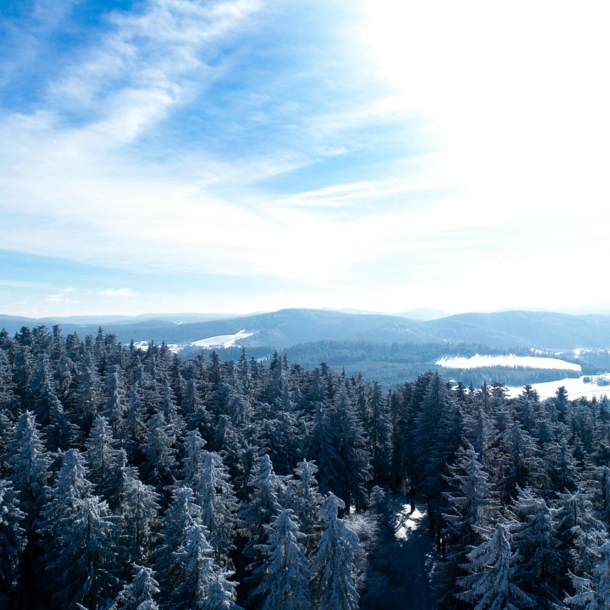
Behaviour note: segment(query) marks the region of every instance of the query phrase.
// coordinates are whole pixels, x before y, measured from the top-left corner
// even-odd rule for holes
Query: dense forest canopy
[[[426,371],[388,391],[378,381],[334,370],[326,362],[307,369],[276,352],[270,360],[258,361],[243,351],[233,359],[221,359],[217,351],[188,360],[153,342],[145,350],[121,345],[114,334],[79,335],[41,326],[0,333],[0,604],[3,608],[232,609],[409,607],[387,583],[373,544],[364,544],[349,526],[354,514],[391,526],[390,498],[402,493],[426,508],[430,539],[434,544],[434,563],[429,575],[437,605],[443,608],[605,608],[610,578],[610,403],[607,399],[571,401],[563,389],[545,402],[527,384],[518,398],[509,399],[503,383],[450,384],[434,371]]]

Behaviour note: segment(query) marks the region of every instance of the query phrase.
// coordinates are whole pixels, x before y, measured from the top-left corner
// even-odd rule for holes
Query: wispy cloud
[[[54,33],[80,27],[71,15],[72,2],[62,3],[59,18],[46,9],[30,19],[10,22],[16,59],[0,58],[0,83],[11,85],[19,71],[34,75],[31,58],[45,53],[57,60],[33,93],[19,81],[24,103],[10,99],[0,110],[0,212],[3,217],[3,248],[148,274],[193,273],[252,278],[288,290],[286,283],[307,286],[308,294],[332,295],[334,290],[355,299],[403,299],[398,309],[421,305],[442,306],[443,287],[455,281],[455,290],[504,262],[507,277],[515,278],[535,268],[540,275],[557,280],[551,259],[569,268],[571,257],[560,252],[562,242],[603,254],[609,221],[605,172],[610,125],[606,109],[610,101],[600,78],[608,44],[596,20],[591,40],[578,31],[591,15],[576,16],[574,25],[563,8],[531,10],[520,2],[509,11],[482,3],[420,5],[386,0],[357,4],[336,0],[304,6],[280,0],[232,0],[203,3],[192,0],[149,0],[102,16],[71,54],[52,45]],[[143,299],[141,285],[95,292],[108,302]],[[407,301],[415,283],[426,302]],[[54,289],[54,298],[82,298],[72,295]],[[565,45],[571,31],[580,43]]]
[[[115,298],[128,298],[137,296],[140,294],[128,288],[110,289],[110,288],[99,292],[100,296]]]

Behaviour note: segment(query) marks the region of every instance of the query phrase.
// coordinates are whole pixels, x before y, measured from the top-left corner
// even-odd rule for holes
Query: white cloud
[[[424,116],[438,152],[395,163],[386,179],[360,180],[275,198],[251,187],[256,180],[304,166],[311,161],[309,154],[289,145],[254,160],[230,163],[202,150],[159,165],[134,162],[122,149],[206,86],[223,67],[209,68],[202,59],[205,49],[248,24],[248,17],[265,5],[249,0],[204,4],[182,0],[152,0],[137,13],[113,16],[113,28],[90,52],[76,58],[66,75],[53,87],[48,106],[30,115],[17,114],[0,119],[0,210],[4,217],[3,248],[137,270],[173,270],[293,280],[315,288],[310,296],[282,295],[283,303],[391,309],[422,305],[445,307],[446,293],[451,292],[452,310],[497,307],[507,286],[524,287],[529,297],[515,296],[523,303],[578,270],[586,286],[594,285],[596,269],[579,269],[574,254],[580,246],[601,259],[607,258],[608,194],[607,180],[610,99],[603,78],[609,42],[595,8],[581,8],[576,14],[555,3],[424,3],[371,0],[351,44],[362,81],[385,84],[367,100],[307,119],[305,131],[312,134],[312,149],[340,154],[354,144],[333,140],[355,125],[370,127]],[[83,110],[96,119],[78,127],[61,125],[62,112]],[[125,288],[99,292],[104,297],[134,297],[139,294]],[[378,272],[365,279],[360,269],[377,263]],[[501,269],[505,283],[487,282]],[[476,296],[463,288],[480,283]],[[539,233],[532,236],[523,229],[534,225]]]

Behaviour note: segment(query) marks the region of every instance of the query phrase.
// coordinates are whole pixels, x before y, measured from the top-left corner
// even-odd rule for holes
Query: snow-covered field
[[[436,361],[435,365],[445,368],[464,369],[468,369],[488,367],[525,367],[539,369],[556,369],[577,371],[581,372],[581,366],[577,364],[568,362],[554,358],[543,357],[507,355],[477,355],[470,357],[444,357]]]
[[[203,339],[190,343],[191,346],[201,347],[206,349],[224,347],[231,347],[235,345],[237,341],[247,338],[253,335],[255,333],[248,333],[243,329],[232,335],[223,335],[215,336]]]
[[[590,399],[595,395],[598,399],[605,395],[610,396],[610,385],[606,386],[598,385],[598,381],[610,383],[610,374],[606,374],[597,376],[582,376],[578,378],[567,378],[555,381],[532,384],[532,388],[538,392],[541,400],[555,396],[557,389],[562,386],[566,388],[569,399],[573,400],[583,396]],[[509,396],[515,397],[521,394],[523,389],[522,387],[509,387]],[[588,379],[591,381],[586,384],[583,380]]]
[[[134,342],[134,346],[138,349],[147,350],[149,346],[149,341],[137,341],[139,342]],[[169,350],[174,353],[179,353],[182,346],[178,344],[166,344]]]
[[[183,348],[194,346],[206,349],[229,347],[235,346],[238,341],[254,335],[256,333],[248,333],[243,329],[232,335],[222,335],[205,338],[197,341],[179,344],[168,344],[168,349],[174,353],[179,353]],[[145,350],[149,347],[149,341],[140,341],[138,342],[134,342],[134,347]]]

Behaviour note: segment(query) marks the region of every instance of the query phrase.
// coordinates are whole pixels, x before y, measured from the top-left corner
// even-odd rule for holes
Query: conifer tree
[[[174,490],[172,502],[164,517],[164,524],[161,530],[160,535],[162,542],[154,552],[155,565],[164,598],[168,602],[170,593],[178,587],[183,578],[182,564],[176,554],[185,543],[187,530],[194,524],[199,524],[201,511],[194,501],[193,491],[188,487],[181,487]]]
[[[221,457],[217,453],[204,451],[202,463],[193,484],[196,502],[201,506],[202,511],[201,515],[202,523],[207,529],[207,537],[213,549],[216,562],[222,566],[231,566],[229,555],[233,547],[234,530],[237,520],[236,515],[238,506],[233,488]]]
[[[320,540],[319,550],[314,557],[311,565],[312,579],[312,588],[311,592],[314,606],[320,610],[355,610],[358,606],[359,596],[355,588],[354,566],[356,554],[360,552],[360,546],[357,535],[348,528],[342,520],[338,518],[338,511],[345,508],[344,502],[329,492],[320,511],[321,518],[324,522],[324,531]]]
[[[446,524],[444,541],[446,556],[446,560],[441,569],[442,576],[439,593],[446,605],[450,606],[455,593],[456,580],[462,575],[468,549],[481,542],[479,533],[481,525],[488,527],[494,524],[498,507],[495,490],[489,480],[489,476],[484,470],[472,445],[467,444],[465,448],[460,448],[455,465],[449,467],[450,476],[446,477],[450,491],[445,493],[448,511],[442,515]]]
[[[105,602],[110,599],[119,582],[115,572],[118,567],[118,551],[119,529],[105,502],[91,494],[92,485],[86,478],[87,473],[83,458],[76,449],[71,449],[64,454],[63,463],[51,492],[52,499],[44,509],[41,529],[44,536],[45,553],[41,561],[48,575],[47,588],[53,592],[51,600],[53,607],[75,608],[77,604],[92,605]]]
[[[14,487],[7,481],[0,478],[0,605],[4,608],[16,607],[16,598],[19,569],[22,556],[26,544],[25,530],[20,526],[26,515],[20,510]]]
[[[123,434],[125,422],[125,417],[128,410],[128,406],[120,373],[121,371],[120,367],[115,367],[112,371],[106,378],[106,387],[108,398],[106,403],[104,412],[114,432],[119,436]]]
[[[98,414],[102,401],[102,384],[96,369],[92,353],[88,351],[81,366],[78,378],[78,386],[75,399],[76,419],[79,426],[86,436],[88,435],[94,420]]]
[[[319,468],[314,463],[304,460],[297,465],[295,472],[296,478],[289,481],[286,492],[286,503],[295,513],[299,520],[300,530],[305,536],[303,542],[310,552],[316,547],[321,531],[321,524],[319,518],[319,511],[323,502],[323,497],[319,492],[315,476]]]
[[[335,438],[337,432],[333,427],[328,407],[322,402],[316,402],[310,438],[309,460],[314,461],[319,465],[320,483],[320,488],[323,493],[333,490],[340,494],[341,484],[340,480],[341,464],[341,459],[335,448],[336,443]]]
[[[250,600],[260,598],[262,601],[261,610],[310,610],[309,589],[310,573],[307,560],[305,547],[300,542],[305,536],[301,533],[290,509],[284,509],[269,527],[268,542],[261,548],[264,560],[255,572],[255,576],[260,580],[260,584],[251,594]]]
[[[592,571],[591,576],[583,576],[579,577],[573,574],[570,574],[573,586],[575,590],[575,596],[566,595],[564,602],[569,608],[573,608],[581,610],[610,610],[610,542],[606,541],[597,552],[599,559]]]
[[[118,513],[122,521],[124,542],[131,562],[143,562],[148,561],[158,539],[158,531],[160,527],[159,513],[160,509],[160,496],[155,492],[154,488],[141,482],[137,475],[137,469],[129,466],[120,458],[125,455],[122,451],[118,456],[119,467],[113,480],[115,484],[109,497],[109,501],[115,500]]]
[[[158,491],[173,482],[176,465],[176,456],[174,428],[166,422],[163,413],[158,413],[151,417],[147,424],[148,430],[144,447],[142,448],[146,458],[143,469],[149,483],[157,487]]]
[[[160,592],[159,585],[155,579],[153,569],[135,564],[133,566],[135,573],[132,581],[124,586],[114,602],[110,607],[110,610],[158,610],[158,606],[155,599]]]
[[[233,572],[219,571],[212,575],[211,581],[209,587],[209,594],[202,606],[202,610],[243,610],[234,602],[235,596],[235,588],[237,583],[227,580],[231,576]]]
[[[47,381],[38,395],[35,405],[35,413],[38,421],[45,432],[47,445],[50,451],[56,451],[57,449],[66,450],[69,446],[71,429],[62,404],[57,397],[49,381]]]
[[[596,550],[605,540],[606,530],[603,524],[595,518],[590,494],[579,488],[576,492],[560,494],[558,498],[559,505],[556,511],[556,518],[557,524],[556,529],[558,538],[562,541],[564,550],[564,560],[571,571],[577,574],[590,573],[597,561]]]
[[[370,471],[370,455],[366,448],[363,428],[344,383],[337,392],[335,408],[331,416],[331,422],[336,432],[334,437],[336,454],[340,457],[337,465],[339,469],[338,478],[340,494],[347,507],[353,504],[360,507],[366,506],[367,495],[365,485],[371,478]]]
[[[383,484],[388,482],[388,466],[391,462],[391,424],[388,409],[388,405],[382,390],[381,385],[378,381],[374,381],[370,402],[370,419],[368,423],[367,430],[370,446],[371,457],[372,479],[375,484]]]
[[[112,430],[106,417],[102,416],[97,416],[94,421],[89,437],[86,441],[87,450],[85,454],[89,467],[89,479],[96,487],[97,494],[103,494],[108,484],[109,478],[116,463],[118,451],[115,447],[116,443],[112,435]]]
[[[462,592],[455,595],[460,599],[475,605],[476,610],[518,610],[522,608],[535,608],[535,601],[515,584],[515,555],[511,550],[511,538],[510,533],[506,526],[500,523],[496,527],[490,538],[474,548],[467,554],[468,562],[466,568],[469,574],[456,580]]]
[[[536,607],[542,610],[550,610],[560,603],[560,570],[562,563],[559,540],[556,535],[556,526],[553,513],[543,498],[539,498],[529,489],[519,491],[513,509],[516,521],[512,528],[513,536],[520,558],[517,576],[519,586],[536,599]]]
[[[49,469],[51,461],[43,444],[41,435],[32,413],[27,410],[20,418],[9,446],[9,460],[11,468],[11,479],[16,490],[20,495],[20,505],[27,515],[25,526],[29,534],[32,530],[34,522],[46,500],[46,486],[50,477]]]
[[[194,522],[186,530],[183,544],[174,554],[176,563],[181,566],[181,581],[171,593],[171,601],[165,606],[171,610],[201,610],[210,594],[213,575],[220,570],[212,558],[213,549],[207,541],[205,527],[198,523]]]

